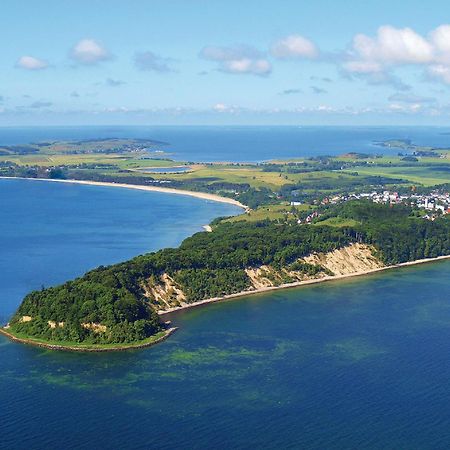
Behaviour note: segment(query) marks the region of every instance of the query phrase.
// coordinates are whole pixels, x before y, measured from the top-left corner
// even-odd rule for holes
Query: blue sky
[[[408,124],[446,125],[450,117],[450,16],[445,16],[449,3],[442,1],[366,1],[342,0],[338,1],[168,0],[69,0],[2,0],[2,23],[0,53],[0,125],[141,124]]]

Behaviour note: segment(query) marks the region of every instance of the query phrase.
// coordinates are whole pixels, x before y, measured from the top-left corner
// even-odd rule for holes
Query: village
[[[401,194],[385,190],[381,192],[375,191],[368,193],[339,194],[329,198],[327,197],[320,201],[317,201],[317,205],[323,206],[328,205],[337,204],[353,200],[369,200],[375,203],[386,204],[408,204],[417,208],[425,210],[422,218],[433,221],[440,216],[450,213],[450,192],[443,193],[437,190],[431,192],[427,194],[419,194],[413,192],[409,194]],[[321,215],[318,210],[314,210],[304,218],[296,220],[298,224],[307,223],[311,223]],[[297,201],[293,201],[289,203],[293,207],[303,204]]]
[[[427,211],[429,217],[424,218],[431,218],[432,216],[446,214],[450,213],[450,195],[448,192],[444,193],[437,191],[433,191],[425,195],[412,193],[408,194],[400,194],[396,192],[385,191],[381,192],[374,192],[368,193],[354,194],[348,197],[347,200],[354,199],[369,199],[376,203],[388,203],[393,204],[406,203],[416,207]]]

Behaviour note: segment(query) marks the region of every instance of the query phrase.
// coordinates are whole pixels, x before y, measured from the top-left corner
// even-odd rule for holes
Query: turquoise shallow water
[[[60,353],[13,344],[0,336],[0,449],[42,448],[245,449],[333,448],[396,449],[441,449],[450,447],[450,262],[446,261],[359,278],[260,295],[174,314],[171,319],[181,328],[171,339],[153,348],[112,354],[82,354]],[[209,215],[220,215],[228,205],[202,204],[200,200],[183,198],[163,196],[159,201],[152,194],[77,186],[60,186],[16,181],[15,189],[0,183],[1,201],[20,202],[19,209],[2,211],[0,286],[13,286],[17,274],[17,291],[0,291],[0,308],[5,317],[12,308],[11,293],[40,284],[47,275],[46,283],[57,281],[68,272],[79,273],[105,257],[111,260],[161,245],[175,245],[183,236],[200,228]],[[94,219],[82,216],[93,208],[99,215]],[[6,262],[14,263],[16,270],[5,272]],[[71,226],[87,232],[70,234]],[[150,210],[148,217],[142,216],[142,210]],[[150,234],[144,223],[152,223]],[[109,202],[110,208],[99,208]]]

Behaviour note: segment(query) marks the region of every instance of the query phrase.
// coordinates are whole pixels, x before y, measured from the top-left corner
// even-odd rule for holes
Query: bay
[[[106,265],[126,260],[143,253],[167,247],[176,247],[185,238],[199,231],[215,217],[223,215],[236,215],[242,210],[235,206],[186,196],[124,189],[118,188],[44,182],[33,180],[14,180],[0,179],[0,321],[5,322],[17,307],[22,297],[31,290],[63,282],[100,265]]]

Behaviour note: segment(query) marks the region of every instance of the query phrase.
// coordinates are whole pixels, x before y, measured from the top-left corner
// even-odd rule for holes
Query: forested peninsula
[[[213,232],[200,232],[187,239],[177,248],[170,248],[139,256],[129,261],[93,270],[81,277],[58,286],[33,292],[26,296],[4,332],[25,342],[57,348],[84,349],[115,349],[146,345],[159,341],[174,330],[161,319],[161,313],[211,299],[218,299],[239,294],[248,294],[279,286],[290,286],[305,282],[367,272],[392,265],[450,254],[450,220],[448,214],[433,220],[424,220],[415,208],[404,204],[394,205],[379,204],[363,200],[355,200],[327,207],[308,224],[293,220],[232,221],[218,220],[213,223]]]

